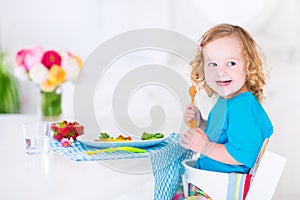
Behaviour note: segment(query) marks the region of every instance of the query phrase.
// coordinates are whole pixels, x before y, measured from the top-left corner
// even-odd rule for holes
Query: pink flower
[[[67,140],[64,138],[63,140],[62,138],[61,145],[63,147],[70,147],[71,146],[73,142],[71,140]]]
[[[27,72],[35,65],[41,62],[41,59],[44,53],[44,50],[40,47],[36,46],[31,48],[25,49],[18,51],[16,57],[15,62],[17,66],[24,68]]]
[[[46,67],[46,68],[50,69],[54,64],[59,66],[61,65],[61,61],[62,59],[60,55],[56,52],[52,50],[45,52],[43,56],[41,61]]]
[[[17,52],[15,62],[17,66],[22,67],[27,71],[29,70],[25,63],[25,61],[26,55],[31,51],[28,49],[23,49]]]
[[[31,48],[27,55],[26,55],[25,59],[25,63],[28,69],[30,70],[31,68],[32,67],[36,65],[36,64],[40,64],[42,58],[44,53],[44,51],[42,47],[37,46],[32,48]]]

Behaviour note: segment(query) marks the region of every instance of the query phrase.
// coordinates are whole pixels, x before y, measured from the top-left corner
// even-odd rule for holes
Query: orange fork
[[[193,85],[189,87],[189,92],[191,99],[191,104],[195,105],[194,104],[194,102],[195,96],[197,92],[197,88]],[[189,122],[189,127],[192,128],[196,128],[197,121],[195,120],[197,119],[194,119]]]

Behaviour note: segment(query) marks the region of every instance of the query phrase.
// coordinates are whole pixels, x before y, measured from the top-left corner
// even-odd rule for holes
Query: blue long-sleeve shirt
[[[229,173],[231,172],[248,173],[251,167],[253,167],[264,140],[272,135],[273,131],[273,127],[269,118],[264,109],[251,92],[245,92],[229,99],[224,99],[219,97],[216,103],[210,112],[207,121],[205,132],[210,140],[217,143],[224,144],[226,149],[231,156],[242,165],[231,165],[222,163],[202,155],[198,159],[195,167],[211,171],[225,172]]]

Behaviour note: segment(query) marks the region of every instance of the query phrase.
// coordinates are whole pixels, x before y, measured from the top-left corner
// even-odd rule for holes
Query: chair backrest
[[[264,154],[268,144],[269,140],[269,138],[265,139],[258,155],[256,159],[256,161],[252,169],[251,169],[249,174],[252,174],[254,176],[260,163],[261,159]]]
[[[247,195],[246,200],[256,200],[258,199],[271,200],[282,173],[286,164],[287,160],[286,158],[277,154],[273,153],[269,151],[265,151],[260,159],[259,166],[256,171],[253,178],[250,188]]]

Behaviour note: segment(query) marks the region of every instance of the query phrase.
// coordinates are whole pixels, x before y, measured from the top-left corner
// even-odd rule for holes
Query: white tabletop
[[[35,115],[0,115],[0,134],[1,138],[0,143],[0,156],[1,160],[0,171],[0,199],[11,200],[9,199],[52,200],[71,200],[94,199],[131,200],[140,199],[147,200],[153,199],[154,183],[153,175],[151,171],[151,163],[149,159],[130,159],[110,161],[96,162],[84,161],[78,162],[70,160],[53,152],[47,154],[36,156],[28,156],[25,152],[24,141],[22,129],[22,123],[38,120]]]

